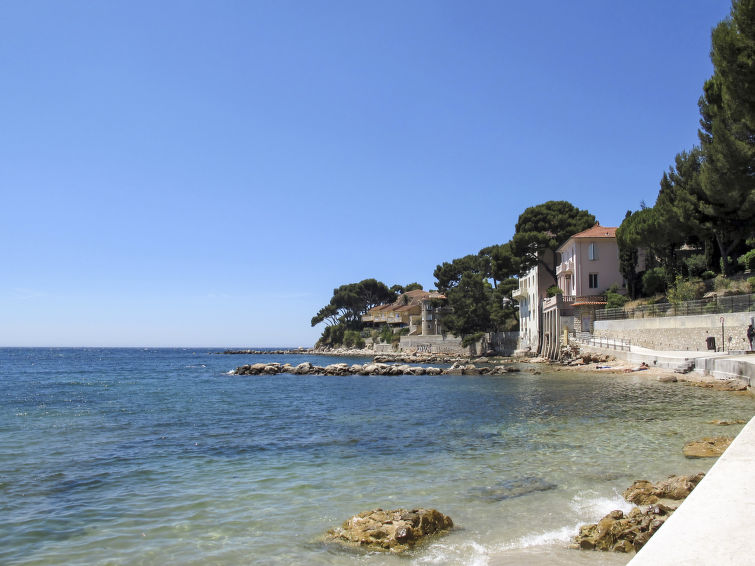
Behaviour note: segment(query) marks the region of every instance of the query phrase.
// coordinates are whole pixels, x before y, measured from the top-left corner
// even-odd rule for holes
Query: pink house
[[[603,308],[606,303],[605,292],[612,286],[624,287],[623,278],[619,270],[619,256],[616,238],[616,227],[604,227],[597,224],[591,228],[571,236],[557,251],[559,258],[556,267],[557,282],[564,295],[543,299],[542,318],[542,331],[543,335],[541,353],[552,358],[557,358],[564,339],[564,333],[571,334],[592,332],[596,309]]]
[[[597,224],[591,228],[571,236],[557,251],[560,255],[561,261],[556,267],[558,285],[564,293],[564,297],[571,296],[576,297],[601,295],[613,285],[623,286],[623,279],[619,270],[619,255],[616,237],[616,227],[604,227]]]

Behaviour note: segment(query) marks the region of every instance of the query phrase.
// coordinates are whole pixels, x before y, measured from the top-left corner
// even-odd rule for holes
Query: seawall
[[[746,329],[749,323],[755,323],[755,311],[719,314],[628,319],[594,321],[594,337],[601,338],[629,341],[634,345],[650,349],[664,351],[681,351],[685,350],[700,351],[707,349],[707,339],[713,338],[718,349],[722,347],[727,350],[746,350],[749,346],[746,340]],[[723,320],[723,337],[722,334],[722,318]]]

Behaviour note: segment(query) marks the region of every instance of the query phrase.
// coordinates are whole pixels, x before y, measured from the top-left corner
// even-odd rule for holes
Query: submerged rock
[[[341,527],[329,530],[325,536],[325,541],[352,547],[363,547],[368,549],[395,552],[403,552],[432,536],[446,532],[454,526],[451,518],[436,510],[419,508],[411,510],[401,509],[386,511],[378,509],[358,514],[345,521]]]
[[[686,458],[712,458],[719,457],[726,450],[733,440],[731,437],[714,437],[712,438],[704,438],[699,440],[686,443],[683,448],[683,453]]]
[[[491,501],[501,501],[514,498],[519,497],[533,493],[551,490],[558,487],[554,484],[546,481],[541,478],[533,476],[529,476],[500,482],[495,485],[475,488],[469,492],[473,495]]]

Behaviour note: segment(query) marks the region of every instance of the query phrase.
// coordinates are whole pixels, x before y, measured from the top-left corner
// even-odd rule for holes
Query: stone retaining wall
[[[745,350],[749,348],[746,336],[747,325],[755,321],[755,313],[751,312],[736,313],[618,320],[604,320],[595,322],[594,337],[601,338],[628,340],[634,345],[655,350],[668,351],[696,350],[702,351],[707,349],[707,338],[713,336],[717,347],[720,351],[722,337],[721,318],[724,318],[724,349],[729,350]]]
[[[483,339],[470,348],[461,346],[461,339],[450,335],[402,336],[400,340],[399,351],[405,352],[416,351],[432,353],[443,353],[463,355],[480,355],[490,348],[500,355],[512,355],[517,347],[519,332],[488,333]]]

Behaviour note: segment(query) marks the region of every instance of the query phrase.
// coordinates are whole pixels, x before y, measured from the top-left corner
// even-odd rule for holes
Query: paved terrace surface
[[[653,367],[675,369],[685,362],[695,361],[695,372],[712,375],[717,378],[723,379],[736,377],[747,380],[750,386],[755,385],[755,352],[737,351],[721,352],[686,350],[678,351],[659,351],[631,345],[629,350],[613,349],[621,347],[621,343],[608,340],[602,340],[606,347],[590,345],[585,347],[614,355],[617,358],[638,364],[644,362]]]
[[[755,536],[753,522],[755,515],[755,417],[749,422],[689,496],[630,562],[628,566],[690,566],[694,565],[727,566],[740,566],[755,565]]]

